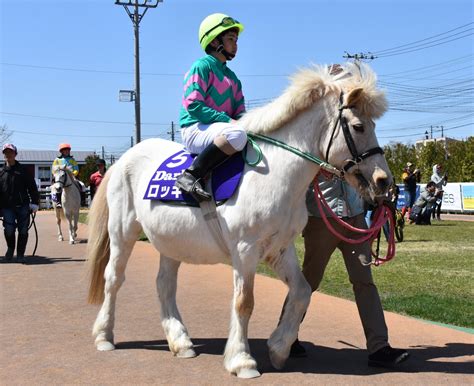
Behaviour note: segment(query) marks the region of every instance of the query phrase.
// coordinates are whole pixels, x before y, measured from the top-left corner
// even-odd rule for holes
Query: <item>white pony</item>
[[[161,308],[162,325],[171,351],[177,357],[194,357],[196,353],[176,304],[177,274],[181,262],[197,264],[231,263],[234,271],[234,291],[229,335],[224,354],[224,365],[229,372],[243,378],[260,376],[256,363],[249,350],[247,330],[254,303],[253,291],[256,268],[259,261],[265,261],[289,287],[288,302],[279,324],[268,340],[270,360],[274,368],[281,369],[288,357],[291,345],[296,338],[301,319],[309,303],[311,290],[301,273],[295,253],[294,240],[301,232],[307,220],[305,192],[319,170],[319,166],[279,147],[262,142],[263,161],[256,167],[246,165],[237,194],[216,210],[228,254],[224,253],[210,231],[200,208],[175,206],[158,201],[143,200],[147,185],[159,164],[183,147],[179,144],[159,139],[149,139],[138,144],[125,153],[108,172],[95,197],[89,216],[88,258],[91,270],[89,301],[95,303],[103,302],[93,328],[97,350],[114,350],[114,318],[116,295],[125,278],[126,264],[141,230],[160,253],[160,267],[156,282]],[[354,166],[346,174],[346,180],[368,198],[384,195],[392,178],[385,160],[378,147],[373,119],[380,117],[387,109],[385,95],[375,87],[376,76],[367,66],[361,71],[348,63],[346,71],[356,74],[337,81],[324,66],[302,70],[292,77],[292,83],[281,96],[269,104],[248,112],[239,122],[250,132],[264,134],[322,159],[327,152],[330,163],[340,168],[351,162]],[[344,125],[349,129],[352,142],[361,154],[352,155],[342,131]]]
[[[61,228],[61,218],[63,213],[68,222],[69,228],[69,244],[74,244],[77,236],[78,221],[81,201],[80,192],[76,179],[67,167],[63,165],[57,168],[53,175],[54,177],[54,183],[52,186],[52,192],[62,193],[61,198],[61,202],[62,208],[55,207],[58,232],[58,241],[64,241]]]

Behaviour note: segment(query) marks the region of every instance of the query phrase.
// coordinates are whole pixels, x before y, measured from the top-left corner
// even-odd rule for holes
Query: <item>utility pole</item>
[[[103,145],[101,148],[101,158],[104,159],[105,159],[105,150]]]
[[[431,138],[433,138],[433,129],[441,129],[441,138],[445,137],[444,136],[444,127],[443,125],[437,126],[439,125],[432,125],[431,128]]]
[[[138,144],[141,140],[141,134],[140,91],[140,74],[139,51],[139,25],[148,8],[156,8],[162,0],[116,0],[115,5],[122,5],[126,11],[132,22],[134,27],[135,45],[135,89],[134,93],[135,111],[135,121],[136,125],[135,132],[135,143]]]

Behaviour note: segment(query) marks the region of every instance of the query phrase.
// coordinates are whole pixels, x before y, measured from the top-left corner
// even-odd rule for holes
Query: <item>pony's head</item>
[[[67,167],[64,165],[60,165],[57,169],[53,175],[54,179],[54,187],[57,193],[58,193],[62,192],[63,188],[69,186],[73,183],[74,179],[74,177]]]
[[[320,152],[328,162],[343,168],[346,180],[353,186],[357,188],[366,200],[372,201],[377,197],[385,195],[392,182],[392,176],[383,154],[383,150],[379,147],[375,132],[375,120],[381,117],[386,111],[388,106],[384,92],[376,87],[376,75],[369,67],[363,64],[351,64],[345,66],[344,73],[336,78],[336,87],[333,92],[338,97],[337,112],[331,121],[334,125],[322,135],[319,145]]]
[[[348,182],[359,191],[364,198],[372,201],[375,197],[385,195],[392,181],[392,177],[375,135],[375,120],[381,117],[387,109],[387,103],[384,92],[376,88],[376,75],[367,65],[348,63],[342,66],[343,72],[333,75],[330,67],[316,66],[298,71],[291,79],[291,84],[282,95],[267,105],[248,112],[242,119],[242,125],[250,131],[265,134],[273,132],[284,140],[289,140],[302,150],[310,152],[340,169],[345,169],[345,176]]]

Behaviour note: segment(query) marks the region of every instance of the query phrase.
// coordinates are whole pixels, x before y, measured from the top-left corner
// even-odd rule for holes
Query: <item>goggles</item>
[[[220,23],[213,27],[204,34],[203,35],[200,40],[200,44],[204,38],[211,33],[211,32],[219,27],[229,27],[240,23],[235,19],[231,17],[224,17],[221,21]]]

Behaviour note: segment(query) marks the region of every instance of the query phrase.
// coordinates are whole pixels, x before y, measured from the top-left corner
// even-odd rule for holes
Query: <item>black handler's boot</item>
[[[5,254],[5,257],[7,261],[10,261],[12,258],[14,253],[15,247],[15,233],[11,234],[6,234],[8,233],[4,232],[5,238],[7,245],[7,250]]]
[[[192,195],[195,200],[199,202],[204,201],[209,201],[212,199],[212,195],[205,191],[201,182],[208,174],[211,171],[217,166],[230,157],[213,143],[205,148],[194,160],[190,167],[183,172],[177,179],[175,185],[184,192]]]
[[[17,248],[17,261],[22,263],[25,262],[25,252],[28,240],[28,234],[20,234],[18,235]]]

